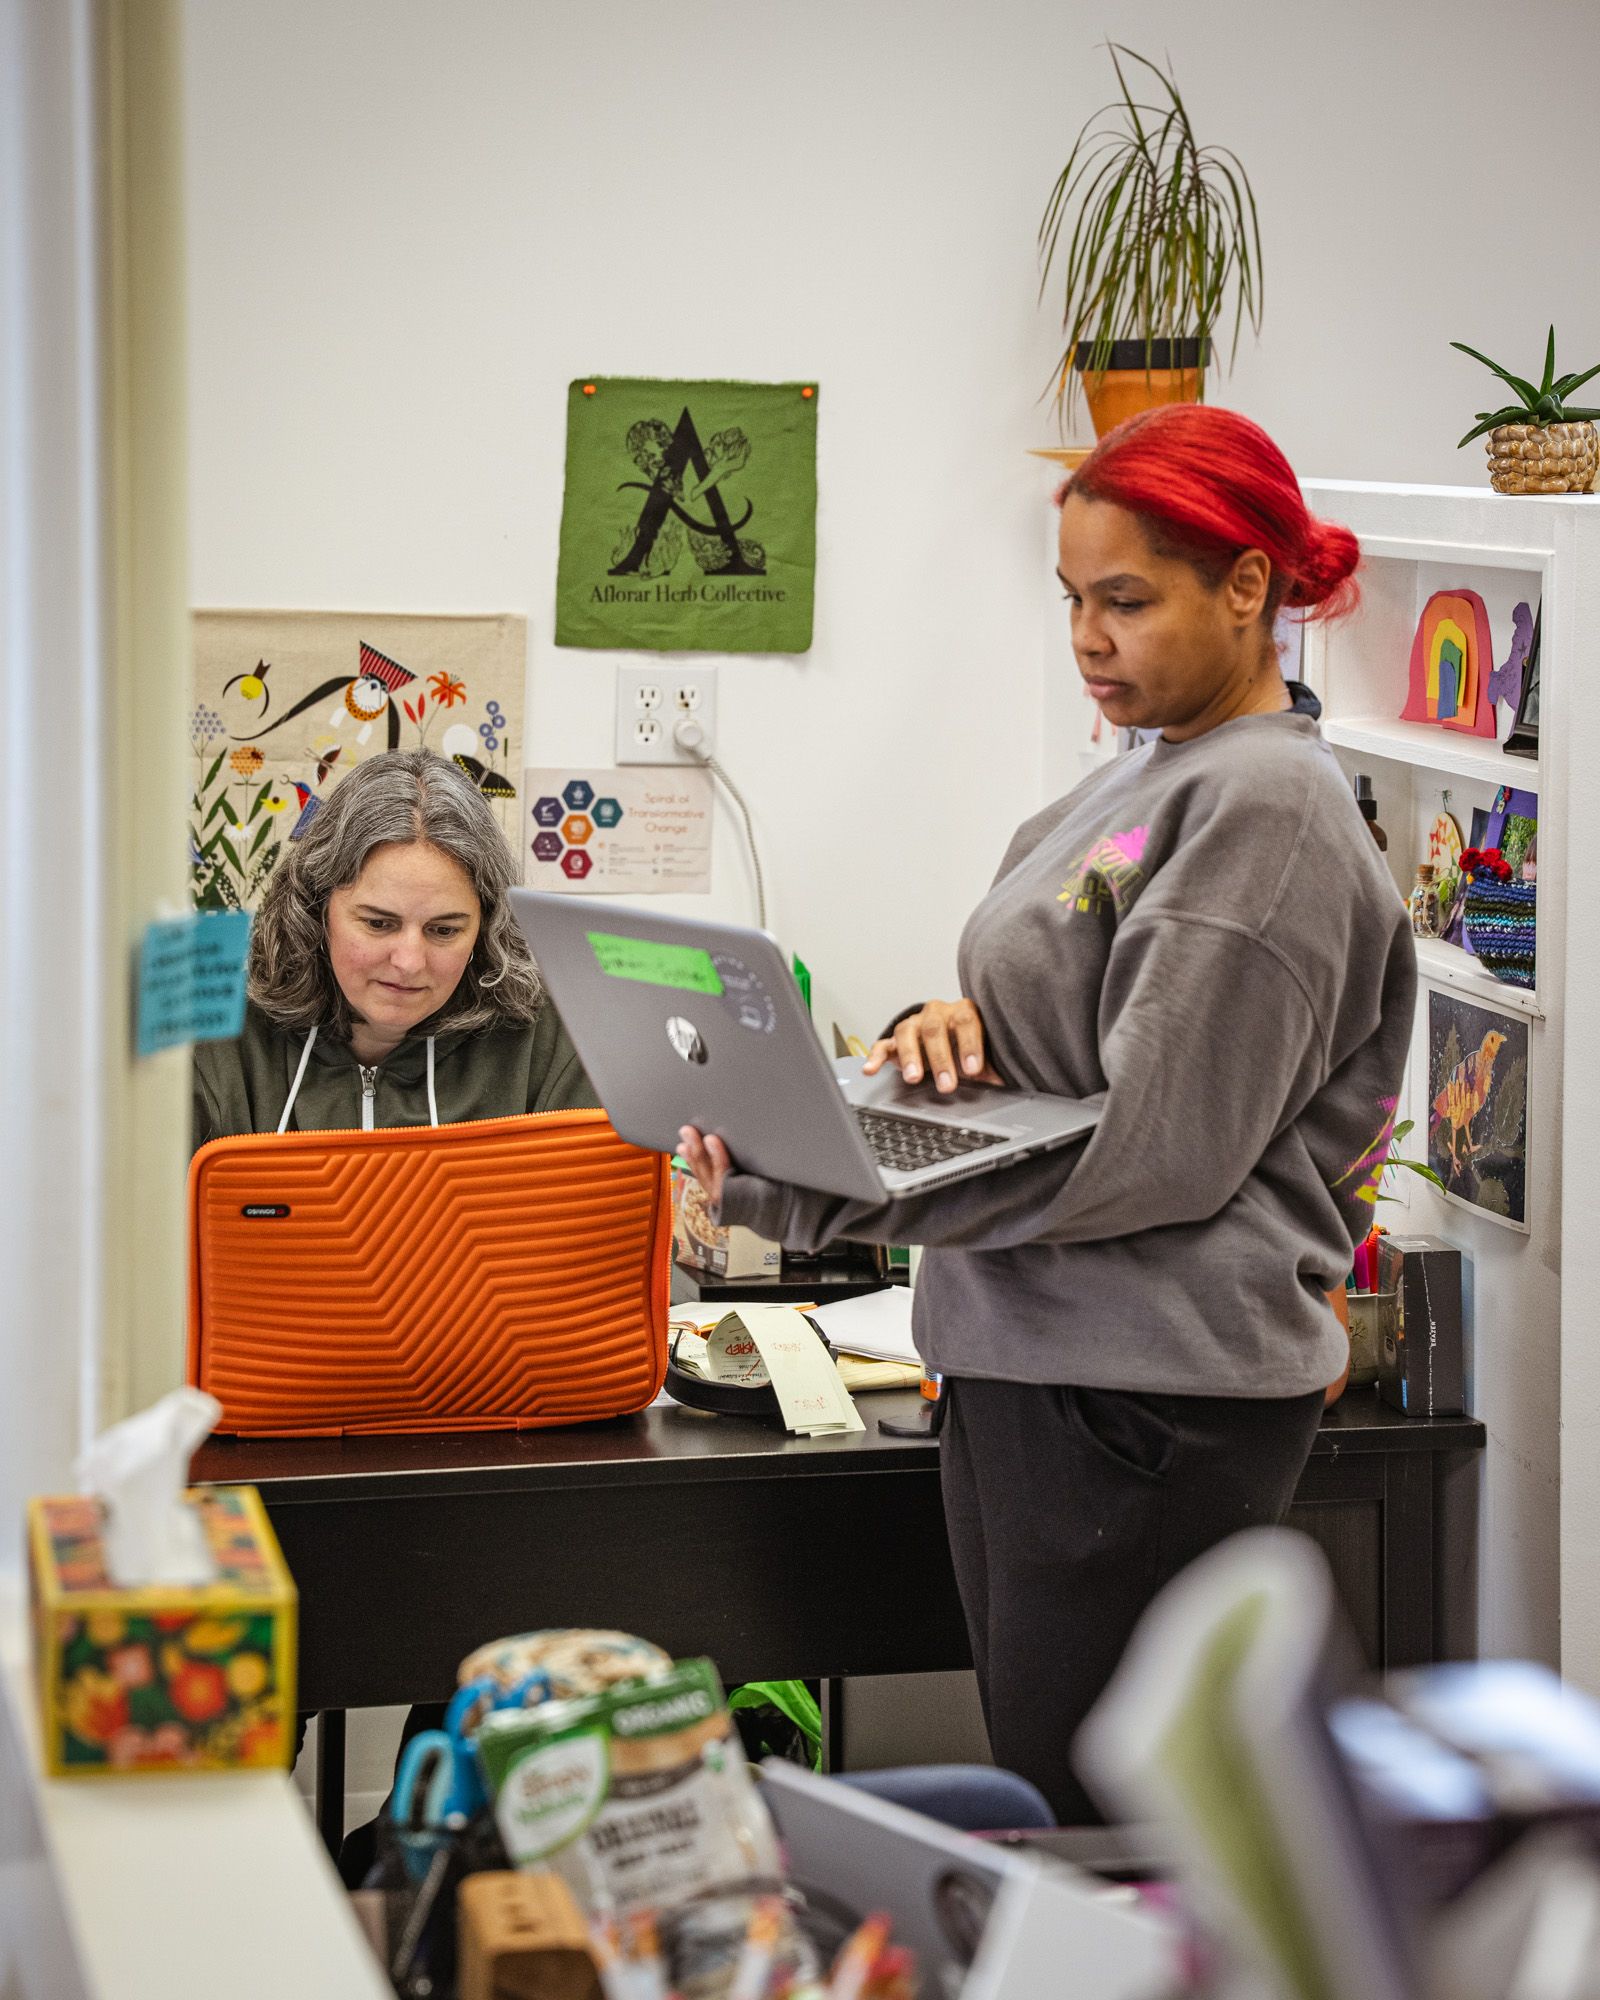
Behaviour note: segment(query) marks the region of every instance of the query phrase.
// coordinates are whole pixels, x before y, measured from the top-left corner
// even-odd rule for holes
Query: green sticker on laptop
[[[720,997],[725,989],[710,953],[700,948],[590,931],[586,934],[600,969],[606,976]]]

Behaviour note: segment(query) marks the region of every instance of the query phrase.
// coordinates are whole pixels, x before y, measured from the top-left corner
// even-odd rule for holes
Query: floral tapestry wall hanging
[[[254,909],[274,868],[342,778],[363,759],[385,750],[427,748],[453,760],[489,800],[514,852],[520,852],[523,689],[526,649],[526,620],[508,615],[472,617],[230,610],[195,613],[194,699],[189,718],[190,771],[189,855],[193,904],[201,910]]]

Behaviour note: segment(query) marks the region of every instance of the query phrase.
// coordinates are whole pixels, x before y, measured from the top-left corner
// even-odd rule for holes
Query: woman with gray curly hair
[[[485,799],[462,770],[430,752],[381,753],[358,764],[321,806],[270,881],[252,932],[245,1027],[238,1040],[199,1044],[194,1058],[194,1143],[240,1133],[448,1123],[599,1103],[510,913],[507,893],[514,880],[514,858]]]

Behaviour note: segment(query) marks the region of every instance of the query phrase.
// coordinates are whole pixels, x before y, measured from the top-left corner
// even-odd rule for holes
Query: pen
[[[636,2000],[668,2000],[668,1983],[659,1946],[659,1939],[654,1913],[648,1910],[633,1912],[627,1920],[625,1933],[628,1953],[629,1985]]]
[[[591,1953],[600,1981],[605,2000],[632,2000],[629,1982],[622,1958],[620,1932],[616,1917],[608,1912],[591,1917],[588,1926]]]
[[[761,2000],[767,1989],[784,1920],[785,1906],[781,1897],[770,1895],[757,1898],[753,1906],[725,2000]]]
[[[891,1919],[880,1913],[868,1917],[843,1946],[836,1961],[828,1988],[828,2000],[860,2000],[869,1978],[890,1934]]]
[[[874,1966],[868,1986],[866,2000],[915,2000],[915,1963],[912,1953],[904,1947],[890,1946],[883,1950]]]

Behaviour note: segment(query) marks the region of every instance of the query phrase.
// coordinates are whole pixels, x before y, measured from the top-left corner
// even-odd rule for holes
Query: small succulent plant
[[[1580,373],[1555,376],[1555,332],[1550,326],[1542,380],[1538,386],[1514,374],[1463,342],[1453,341],[1449,344],[1483,364],[1515,390],[1520,400],[1494,411],[1478,412],[1476,423],[1459,442],[1458,449],[1490,430],[1509,424],[1528,424],[1542,429],[1553,424],[1600,420],[1600,409],[1570,407],[1565,399],[1600,371],[1600,364]]]

